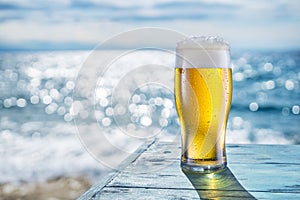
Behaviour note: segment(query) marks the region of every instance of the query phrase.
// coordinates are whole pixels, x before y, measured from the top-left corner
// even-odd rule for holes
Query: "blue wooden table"
[[[108,175],[106,179],[102,180],[91,188],[79,198],[82,200],[90,200],[107,199],[111,200],[120,199],[182,199],[180,200],[198,199],[300,199],[300,146],[296,145],[227,145],[228,168],[213,174],[200,174],[188,172],[183,172],[180,167],[180,145],[169,142],[154,142],[156,143],[146,145],[140,148],[135,156],[128,158],[119,171],[115,171]]]

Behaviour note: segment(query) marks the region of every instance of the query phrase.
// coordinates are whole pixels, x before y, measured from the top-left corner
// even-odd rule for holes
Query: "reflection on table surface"
[[[183,172],[192,184],[196,190],[198,194],[201,199],[214,199],[218,200],[231,199],[255,199],[238,181],[228,167],[224,168],[224,169],[217,171],[213,173],[203,173],[195,172],[184,169],[182,169]]]

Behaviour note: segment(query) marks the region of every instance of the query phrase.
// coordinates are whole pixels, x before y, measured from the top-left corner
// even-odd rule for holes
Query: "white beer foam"
[[[176,52],[176,67],[179,68],[230,68],[230,56],[229,51],[230,49],[229,44],[224,41],[221,37],[202,36],[200,37],[193,37],[187,38],[177,43]]]
[[[185,38],[184,40],[178,42],[177,45],[177,49],[181,49],[194,48],[199,49],[197,48],[202,48],[214,50],[229,50],[229,44],[223,40],[224,39],[218,36],[217,37],[211,36],[202,36],[196,37],[198,36],[193,36],[189,38]]]

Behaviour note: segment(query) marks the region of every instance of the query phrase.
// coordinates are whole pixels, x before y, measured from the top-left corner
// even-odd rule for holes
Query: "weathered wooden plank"
[[[238,164],[234,165],[229,166],[232,171],[237,179],[241,182],[243,186],[249,190],[258,191],[258,190],[265,191],[271,191],[275,192],[278,191],[290,193],[292,192],[300,194],[300,174],[299,176],[300,169],[300,165],[273,164]]]
[[[274,164],[278,163],[287,164],[300,164],[300,160],[299,151],[299,145],[227,145],[228,162],[232,164],[237,163],[242,163],[246,164],[248,163],[259,164],[263,163],[264,164]]]
[[[180,148],[178,144],[171,143],[157,142],[145,151],[136,159],[126,167],[107,180],[103,187],[96,187],[90,191],[89,195],[85,195],[80,199],[182,199],[199,199],[199,195],[203,198],[240,199],[252,199],[251,193],[255,198],[262,199],[300,199],[300,160],[298,154],[300,151],[300,146],[292,145],[285,146],[275,145],[228,145],[227,148],[229,171],[218,174],[213,177],[191,174],[184,174],[180,168]],[[214,181],[214,185],[210,184]]]
[[[300,170],[299,166],[286,166],[282,169],[281,166],[274,165],[274,168],[268,164],[254,165],[242,164],[238,166],[230,165],[229,167],[235,176],[243,186],[247,189],[251,191],[283,191],[284,188],[288,192],[300,192],[300,179],[298,174],[297,174]],[[161,171],[157,172],[148,172],[136,174],[137,173],[122,172],[116,176],[116,178],[109,183],[108,186],[116,186],[139,187],[155,187],[164,188],[181,189],[179,188],[191,189],[192,187],[186,180],[185,176],[178,168],[178,171],[173,170],[174,168],[169,171],[165,169],[161,169]],[[177,166],[179,168],[178,165],[168,166],[171,167]],[[292,171],[297,170],[299,171]]]
[[[181,190],[174,190],[167,188],[139,188],[109,187],[105,187],[101,193],[97,193],[92,199],[93,200],[99,200],[97,199],[106,200],[116,200],[114,199],[127,200],[139,199],[148,200],[168,199],[195,200],[200,198],[195,190],[191,190],[184,192]]]
[[[142,145],[130,156],[122,162],[119,166],[119,170],[114,170],[108,173],[107,176],[102,179],[100,183],[95,184],[78,199],[82,199],[87,200],[89,199],[92,199],[95,194],[102,190],[107,184],[117,176],[119,172],[120,172],[135,162],[139,156],[141,156],[144,151],[148,150],[151,145],[155,143],[156,140],[149,142],[147,142]]]
[[[102,193],[98,193],[90,200],[131,200],[135,199],[148,200],[158,200],[162,199],[175,200],[200,200],[196,190],[177,190],[150,188],[122,188],[108,187],[103,189]],[[252,195],[256,197],[256,199],[262,200],[264,199],[281,200],[285,199],[292,200],[299,200],[299,194],[283,193],[271,193],[253,192]],[[242,198],[238,197],[220,197],[219,199],[234,200],[238,200]]]

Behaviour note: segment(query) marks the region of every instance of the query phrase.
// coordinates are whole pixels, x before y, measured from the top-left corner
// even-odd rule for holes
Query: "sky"
[[[232,47],[241,48],[280,49],[295,48],[300,49],[300,0],[246,0],[240,1],[230,0],[108,0],[0,0],[0,49],[4,50],[13,49],[26,49],[30,50],[45,49],[91,49],[100,43],[121,32],[144,27],[157,27],[170,29],[188,35],[217,35],[222,37],[230,43]]]

